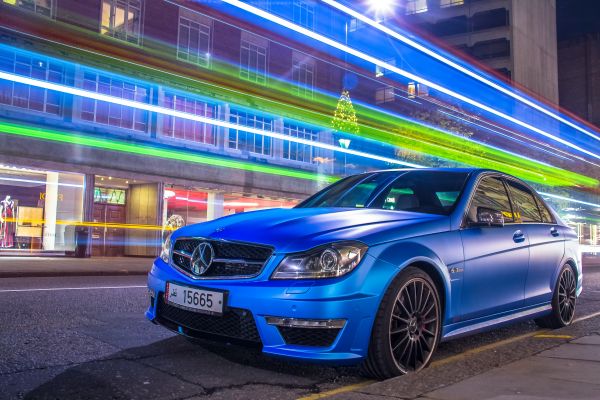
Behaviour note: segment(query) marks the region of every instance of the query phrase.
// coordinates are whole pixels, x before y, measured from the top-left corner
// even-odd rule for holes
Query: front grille
[[[190,336],[195,337],[202,337],[208,335],[214,335],[226,338],[241,340],[260,344],[261,340],[252,314],[249,310],[228,307],[222,316],[217,316],[198,313],[178,308],[164,302],[164,297],[161,295],[157,301],[157,321],[177,331],[180,326],[186,329],[183,331]]]
[[[319,347],[327,347],[331,346],[337,337],[340,329],[307,328],[277,326],[279,331],[286,344]]]
[[[176,239],[173,249],[172,261],[177,266],[183,270],[199,278],[204,278],[251,277],[259,274],[274,250],[269,247],[252,244],[248,244],[214,240],[208,240],[197,238]],[[208,269],[202,275],[197,275],[193,274],[191,266],[191,258],[194,251],[201,242],[208,242],[214,250],[213,261]]]

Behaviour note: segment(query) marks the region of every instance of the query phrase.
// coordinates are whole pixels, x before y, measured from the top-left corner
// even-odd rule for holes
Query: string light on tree
[[[354,134],[359,134],[359,129],[358,120],[348,90],[344,90],[342,93],[337,105],[332,122],[333,129],[339,132]]]

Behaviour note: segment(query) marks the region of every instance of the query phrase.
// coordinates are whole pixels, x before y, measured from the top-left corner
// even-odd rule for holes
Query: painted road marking
[[[364,387],[376,382],[372,380],[365,381],[350,385],[340,387],[336,389],[331,390],[313,394],[308,396],[302,397],[296,400],[312,400],[324,398],[332,396],[338,394],[345,393]]]
[[[574,337],[575,336],[567,335],[562,335],[544,334],[537,334],[539,335],[535,335],[534,338],[541,338],[560,339],[573,339]]]
[[[536,330],[536,331],[517,336],[472,349],[456,355],[447,357],[443,359],[435,361],[430,364],[430,367],[436,367],[445,365],[452,362],[466,358],[467,356],[476,354],[524,339],[531,337],[538,337],[542,338],[546,337],[570,339],[574,337],[567,335],[553,335],[545,332],[551,332],[548,330]],[[326,398],[337,394],[349,392],[369,385],[375,381],[365,381],[350,385],[300,398],[297,400],[309,400]],[[579,322],[599,316],[600,316],[600,312],[596,312],[591,314],[574,319],[573,323]]]
[[[147,285],[134,285],[132,286],[110,286],[88,287],[74,287],[52,288],[42,288],[20,289],[4,289],[0,290],[0,293],[29,292],[44,291],[51,291],[74,290],[91,290],[114,289],[130,289],[147,288]]]

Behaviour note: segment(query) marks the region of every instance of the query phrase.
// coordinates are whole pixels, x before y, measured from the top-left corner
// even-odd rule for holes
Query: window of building
[[[184,17],[180,17],[179,22],[178,50],[177,55],[178,58],[208,68],[210,60],[210,38],[211,30],[210,26],[192,20]]]
[[[266,84],[266,75],[267,69],[266,62],[267,48],[255,44],[248,41],[242,40],[241,45],[240,68],[240,77],[249,81],[262,84]]]
[[[307,163],[314,163],[314,147],[309,145],[290,141],[283,141],[283,158]],[[293,124],[285,123],[284,126],[284,134],[289,136],[312,141],[317,141],[317,132],[311,129]]]
[[[162,135],[169,137],[201,143],[216,145],[215,125],[198,122],[188,119],[162,115]],[[212,104],[202,101],[172,93],[165,93],[162,100],[164,107],[171,109],[209,118],[214,118],[216,113],[216,106]]]
[[[81,99],[81,118],[86,121],[145,132],[147,131],[148,112],[143,110],[133,108],[117,104],[86,98]],[[148,103],[149,99],[149,92],[148,88],[120,79],[102,75],[92,72],[85,72],[83,79],[83,89],[116,97],[131,100]]]
[[[139,44],[141,36],[142,4],[142,0],[103,0],[102,5],[101,33],[134,43]]]
[[[314,89],[314,63],[307,61],[303,61],[297,59],[293,61],[292,70],[292,79],[295,84],[295,90],[298,95],[303,96],[307,98],[312,98]]]
[[[395,99],[395,90],[393,87],[389,86],[385,86],[377,89],[375,95],[375,100],[376,104],[381,104],[389,102],[393,102]]]
[[[442,8],[456,6],[462,5],[464,4],[464,0],[440,0],[440,7]]]
[[[378,77],[388,74],[392,71],[376,64],[375,69],[375,76]],[[385,60],[386,63],[392,65],[392,66],[396,66],[396,60],[395,58],[392,58]]]
[[[314,5],[307,1],[297,0],[293,2],[293,19],[295,23],[309,29],[314,30],[314,22],[315,16],[314,9]]]
[[[405,11],[406,9],[406,14],[415,14],[425,12],[429,11],[428,10],[427,0],[406,0]]]
[[[54,0],[4,0],[4,4],[5,3],[17,6],[21,8],[29,10],[34,12],[48,17],[52,17],[54,12]]]
[[[363,21],[356,18],[352,18],[349,23],[346,29],[350,32],[354,32],[358,30],[364,26],[365,24]]]
[[[270,156],[272,153],[272,138],[268,136],[263,135],[229,128],[227,144],[227,148]],[[273,131],[273,120],[271,119],[244,112],[231,110],[229,119],[231,123],[267,131]]]
[[[415,82],[409,82],[407,86],[407,94],[409,98],[415,98],[417,94],[417,87]]]
[[[464,16],[457,16],[445,19],[438,22],[433,25],[431,31],[434,35],[439,36],[449,36],[453,35],[462,34],[468,32],[468,21],[467,17],[463,15]]]
[[[508,10],[504,8],[499,8],[501,9],[496,9],[487,11],[479,12],[473,15],[472,19],[472,30],[476,31],[495,28],[498,27],[509,26],[509,15]]]
[[[471,51],[472,56],[478,59],[486,59],[504,57],[510,57],[510,43],[508,39],[503,38],[501,39],[497,39],[486,41],[476,43],[472,48]]]
[[[58,92],[23,84],[11,82],[7,80],[0,80],[0,104],[3,104],[56,115],[60,115],[62,110],[63,98],[63,94]],[[65,68],[59,63],[43,58],[20,53],[0,48],[0,70],[18,75],[55,83],[64,83],[65,75]]]

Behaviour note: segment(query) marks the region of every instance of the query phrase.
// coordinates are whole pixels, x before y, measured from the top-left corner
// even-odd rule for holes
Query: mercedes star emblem
[[[212,246],[207,242],[201,242],[192,253],[191,262],[191,271],[196,275],[203,275],[209,268],[213,260],[214,255],[214,251]]]

